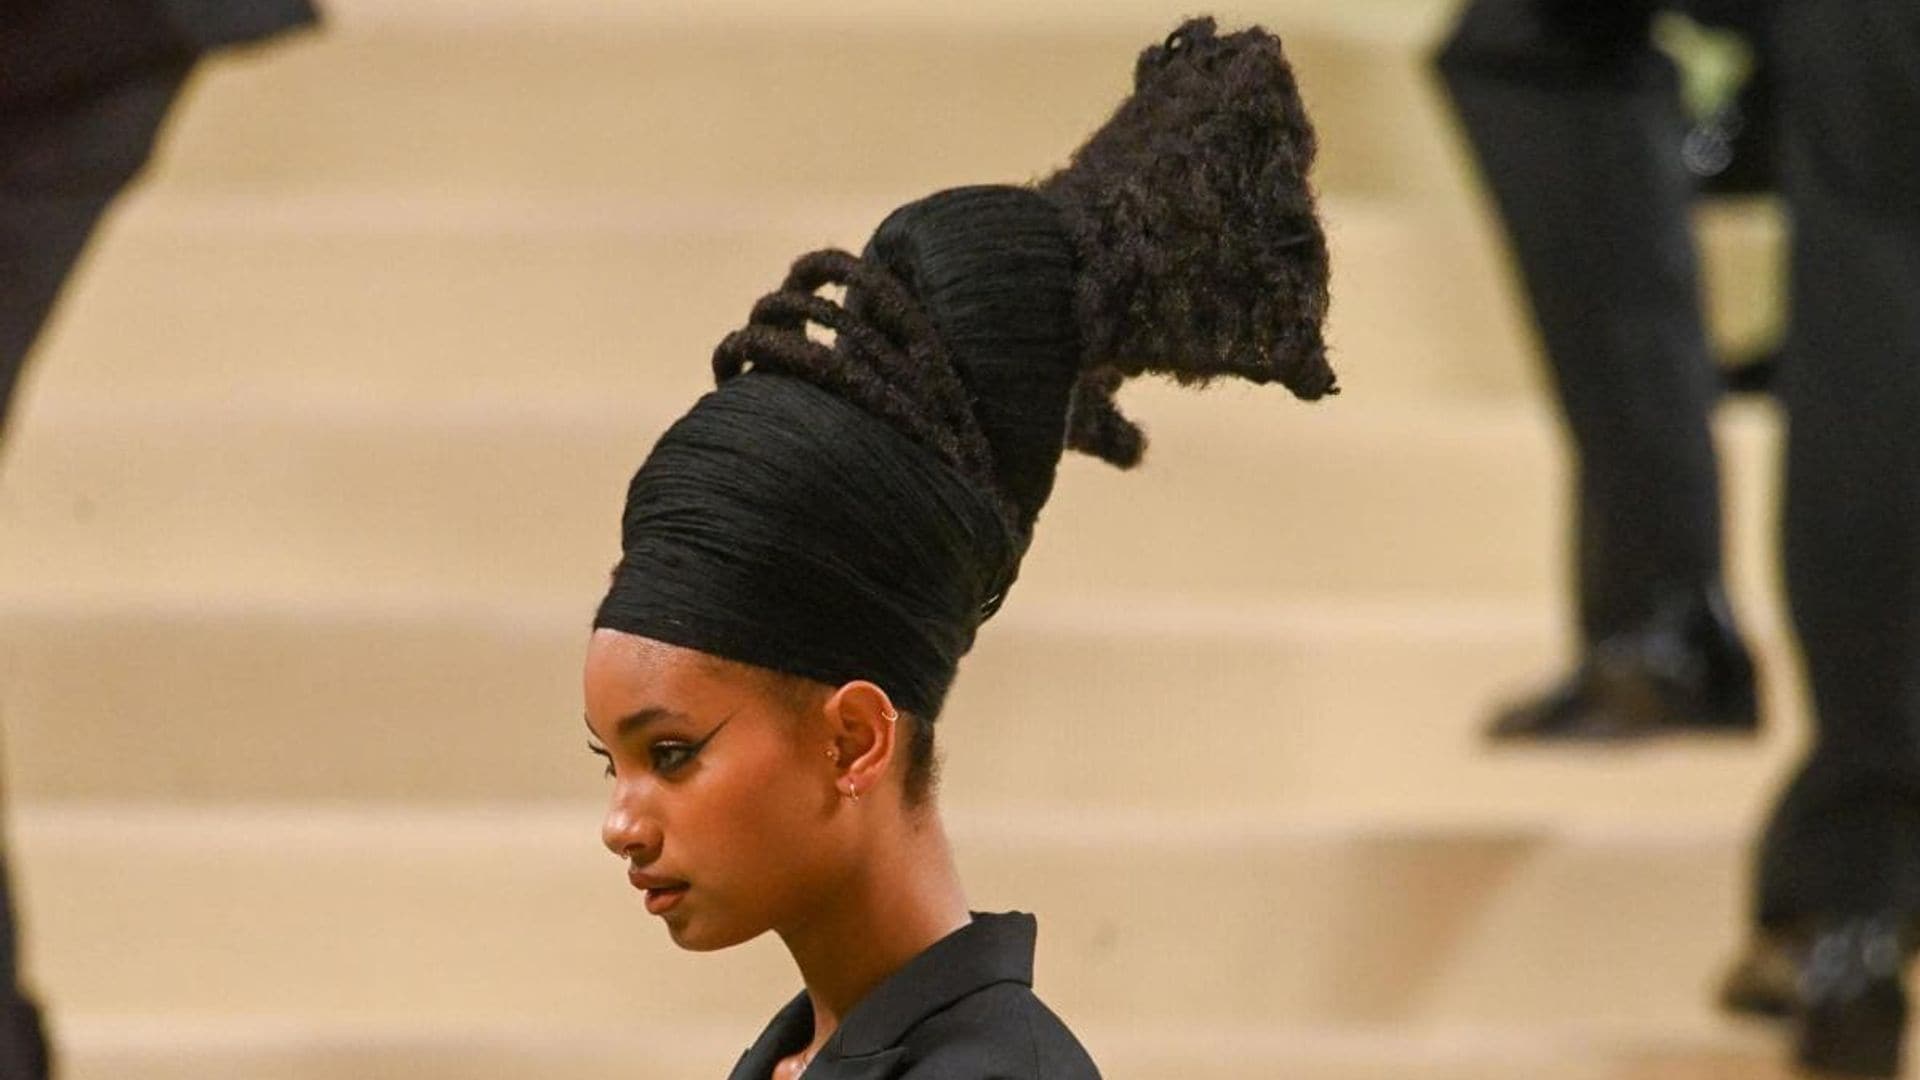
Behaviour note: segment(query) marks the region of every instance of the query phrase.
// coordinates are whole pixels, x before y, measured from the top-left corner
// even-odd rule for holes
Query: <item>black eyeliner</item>
[[[655,763],[655,769],[663,774],[675,772],[692,764],[706,747],[732,719],[730,715],[696,743],[676,743],[670,740],[662,740],[653,744],[649,752]],[[678,760],[673,764],[664,768],[659,765],[658,755],[663,751],[674,755]]]
[[[731,722],[732,715],[722,721],[706,736],[697,743],[692,745],[689,752],[696,755],[704,749],[707,744],[713,740],[721,730]]]

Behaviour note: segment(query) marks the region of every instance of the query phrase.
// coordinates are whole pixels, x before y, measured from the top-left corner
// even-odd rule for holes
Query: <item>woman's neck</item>
[[[848,1012],[879,984],[928,947],[970,922],[970,915],[948,841],[938,815],[930,805],[918,813],[900,813],[874,836],[870,853],[831,900],[804,925],[784,930],[781,935],[801,972],[815,1013],[815,1032],[807,1053],[814,1053],[833,1035]]]

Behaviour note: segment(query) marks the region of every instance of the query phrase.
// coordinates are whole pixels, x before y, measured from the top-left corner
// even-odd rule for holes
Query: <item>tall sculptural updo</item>
[[[1193,384],[1223,375],[1283,384],[1305,400],[1336,391],[1321,335],[1328,302],[1326,245],[1307,178],[1316,142],[1278,38],[1258,28],[1221,36],[1210,18],[1190,21],[1138,59],[1133,92],[1062,170],[1034,185],[948,189],[898,208],[882,222],[860,256],[832,250],[805,255],[713,356],[717,386],[662,436],[631,482],[623,522],[623,556],[594,624],[829,685],[868,678],[930,732],[963,655],[1012,587],[1066,447],[1130,468],[1141,459],[1145,436],[1113,406],[1123,379],[1152,372]],[[808,334],[809,323],[833,332],[830,345]],[[844,286],[843,303],[821,291]]]

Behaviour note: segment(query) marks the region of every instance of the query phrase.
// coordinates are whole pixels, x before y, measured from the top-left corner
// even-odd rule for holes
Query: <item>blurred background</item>
[[[175,112],[151,171],[95,238],[21,390],[0,467],[0,685],[10,842],[30,966],[69,1078],[719,1078],[799,982],[777,941],[699,957],[675,952],[597,841],[604,781],[583,746],[577,671],[591,613],[615,557],[624,484],[660,429],[708,386],[707,355],[801,251],[859,244],[890,207],[944,186],[1032,179],[1057,165],[1127,92],[1134,57],[1189,11],[1159,3],[983,0],[945,6],[875,0],[329,0],[321,30],[206,63]],[[946,808],[975,906],[1040,914],[1039,989],[1118,1080],[1767,1077],[1779,1069],[1774,1041],[1712,1012],[1711,986],[1745,926],[1747,842],[1804,728],[1771,576],[1775,417],[1751,401],[1722,411],[1735,597],[1767,658],[1769,732],[1762,740],[1598,752],[1489,750],[1478,735],[1489,709],[1568,657],[1563,450],[1498,231],[1426,65],[1457,0],[1272,0],[1215,9],[1227,27],[1258,21],[1283,36],[1324,142],[1317,176],[1335,259],[1332,343],[1345,394],[1309,408],[1276,389],[1132,387],[1122,399],[1155,440],[1136,474],[1070,459],[1009,605],[981,636],[943,720]],[[1736,349],[1769,337],[1779,303],[1775,213],[1755,200],[1702,211],[1716,332]]]

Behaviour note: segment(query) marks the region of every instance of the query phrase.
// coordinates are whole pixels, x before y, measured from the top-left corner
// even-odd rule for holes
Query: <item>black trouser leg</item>
[[[1781,6],[1776,45],[1786,144],[1784,191],[1793,221],[1791,321],[1781,392],[1790,421],[1784,531],[1787,588],[1816,712],[1816,737],[1809,759],[1787,789],[1762,844],[1758,915],[1771,925],[1809,914],[1920,913],[1920,176],[1920,11],[1908,0],[1796,0]]]
[[[190,67],[185,58],[130,71],[115,80],[37,99],[0,101],[0,428],[2,432],[12,391],[63,284],[104,210],[147,161],[156,134]],[[37,1008],[18,983],[14,913],[4,861],[0,859],[0,1080],[45,1080],[49,1073],[48,1055]]]
[[[4,861],[0,861],[0,977],[5,977],[6,985],[0,988],[0,1080],[46,1080],[50,1073],[50,1057],[38,1008],[19,985],[14,914]]]
[[[1715,595],[1721,588],[1721,538],[1717,465],[1708,419],[1719,389],[1700,310],[1689,208],[1693,189],[1678,152],[1683,130],[1673,70],[1648,40],[1652,3],[1591,4],[1580,0],[1475,0],[1439,57],[1439,67],[1510,236],[1578,462],[1577,575],[1581,629],[1589,642],[1637,625],[1677,597]]]
[[[192,63],[184,57],[132,70],[104,84],[88,85],[46,98],[0,101],[0,424],[32,346],[76,260],[107,206],[146,163],[158,130]]]

